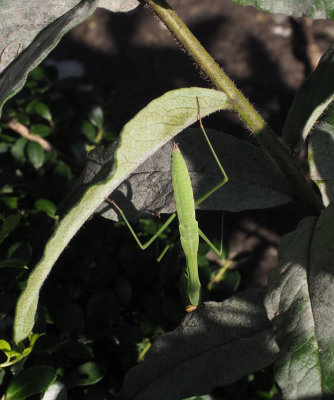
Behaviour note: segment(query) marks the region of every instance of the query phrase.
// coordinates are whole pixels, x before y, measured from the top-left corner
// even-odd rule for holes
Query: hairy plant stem
[[[304,178],[295,162],[277,139],[274,134],[260,115],[241,92],[240,92],[232,81],[209,54],[165,0],[141,0],[151,8],[185,49],[194,60],[200,68],[210,79],[216,87],[216,88],[225,92],[229,98],[234,109],[252,132],[256,135],[258,141],[271,157],[278,165],[290,184],[292,193],[310,214],[319,214],[322,208],[321,201]]]

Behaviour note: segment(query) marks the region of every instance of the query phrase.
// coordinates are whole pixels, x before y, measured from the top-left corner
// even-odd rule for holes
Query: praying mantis
[[[140,248],[144,250],[149,247],[170,224],[175,218],[177,214],[179,223],[180,240],[186,259],[186,271],[185,275],[187,284],[186,290],[188,298],[188,304],[186,308],[188,312],[195,310],[201,301],[201,285],[198,272],[198,257],[199,237],[201,237],[219,257],[222,253],[222,245],[220,251],[215,247],[205,235],[198,226],[195,214],[195,206],[203,202],[226,183],[228,179],[227,175],[218,158],[203,126],[200,111],[200,104],[197,96],[198,118],[201,129],[212,153],[223,176],[223,180],[216,185],[211,190],[195,201],[189,174],[185,161],[177,144],[173,146],[171,164],[172,182],[174,193],[174,199],[176,208],[176,212],[172,214],[156,233],[146,243],[142,244],[120,207],[114,201],[107,199],[117,209],[130,231]],[[158,260],[159,262],[169,247],[166,246]]]

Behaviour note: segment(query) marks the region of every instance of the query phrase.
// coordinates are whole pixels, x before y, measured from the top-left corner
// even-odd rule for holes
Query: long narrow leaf
[[[334,100],[334,43],[332,43],[321,59],[317,68],[307,79],[297,93],[291,108],[284,127],[283,133],[286,140],[292,147],[297,148],[301,145],[320,117]]]

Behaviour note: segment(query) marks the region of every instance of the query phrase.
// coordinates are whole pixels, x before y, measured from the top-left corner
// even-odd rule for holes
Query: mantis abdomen
[[[187,167],[180,150],[175,143],[172,154],[172,182],[173,186],[175,203],[179,222],[179,227],[181,244],[187,260],[187,271],[188,285],[187,292],[191,304],[196,306],[200,303],[201,287],[198,272],[198,267],[197,258],[199,242],[199,235],[198,224],[195,215],[195,205],[192,187]]]

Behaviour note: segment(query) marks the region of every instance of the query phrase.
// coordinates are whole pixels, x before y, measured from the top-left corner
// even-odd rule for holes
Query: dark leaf
[[[193,312],[188,314],[178,328],[172,332],[160,336],[153,344],[144,361],[129,372],[120,395],[120,400],[154,400],[163,398],[165,400],[178,400],[188,396],[205,394],[211,392],[213,388],[231,383],[250,373],[265,367],[274,362],[277,356],[277,346],[273,338],[274,334],[272,330],[263,305],[264,292],[261,288],[242,292],[221,303],[206,302]]]
[[[42,392],[46,390],[48,386],[52,384],[56,378],[56,370],[50,367],[44,366],[38,366],[25,369],[12,379],[11,383],[10,383],[6,392],[5,400],[24,400],[31,396]]]
[[[334,250],[334,205],[332,204],[323,211],[319,218],[313,217],[306,218],[301,222],[296,231],[284,237],[279,248],[279,260],[278,265],[270,275],[266,305],[267,311],[276,329],[280,354],[275,366],[276,372],[276,379],[284,394],[284,399],[294,400],[305,399],[332,399],[334,391],[334,366],[333,362],[334,328],[333,318],[334,308],[333,300],[334,296],[333,256]]]
[[[77,368],[75,370],[68,378],[66,383],[68,388],[79,386],[84,386],[93,385],[100,381],[104,376],[106,372],[107,368],[100,363],[92,362],[88,362],[81,365]]]
[[[27,149],[28,158],[35,168],[38,169],[43,165],[45,158],[45,153],[43,149],[39,143],[35,142],[29,142]]]

